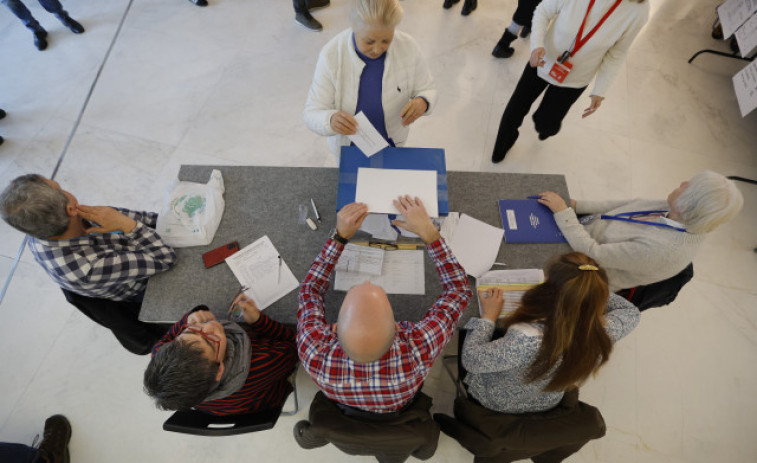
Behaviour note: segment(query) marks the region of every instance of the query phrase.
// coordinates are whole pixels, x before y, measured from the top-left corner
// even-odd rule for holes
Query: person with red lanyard
[[[531,56],[503,114],[492,156],[492,163],[501,162],[518,137],[518,130],[536,98],[544,92],[543,100],[532,116],[541,141],[559,132],[563,118],[591,81],[596,76],[595,84],[590,96],[591,104],[584,112],[583,117],[591,116],[599,108],[613,78],[622,63],[631,44],[648,19],[650,5],[644,0],[543,0],[535,10],[532,21],[531,42]]]

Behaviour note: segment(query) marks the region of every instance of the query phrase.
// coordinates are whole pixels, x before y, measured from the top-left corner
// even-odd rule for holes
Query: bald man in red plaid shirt
[[[338,214],[336,233],[330,238],[313,264],[300,289],[297,334],[297,346],[301,363],[327,397],[341,404],[369,412],[380,413],[398,412],[412,402],[435,360],[452,336],[456,324],[472,295],[465,272],[433,225],[421,201],[405,195],[394,201],[405,220],[397,220],[393,224],[419,235],[424,242],[440,276],[444,291],[420,322],[395,322],[392,309],[383,289],[368,282],[353,287],[347,294],[340,310],[336,326],[327,324],[323,308],[324,298],[329,286],[329,278],[347,242],[359,228],[368,213],[366,204],[353,203],[344,207]]]

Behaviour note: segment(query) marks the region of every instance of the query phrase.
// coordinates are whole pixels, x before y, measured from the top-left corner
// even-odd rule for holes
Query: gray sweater
[[[469,387],[467,392],[486,408],[505,413],[519,413],[544,411],[554,407],[562,400],[563,392],[547,392],[543,391],[551,378],[547,377],[530,383],[525,381],[528,369],[535,359],[541,345],[542,337],[542,326],[538,324],[516,324],[509,328],[504,337],[491,342],[495,324],[487,320],[473,317],[466,326],[469,331],[465,340],[462,355],[462,364],[469,373],[464,380]],[[640,316],[639,309],[623,298],[615,294],[610,294],[606,317],[606,329],[611,340],[615,342],[631,332],[639,324]]]
[[[593,258],[607,271],[611,292],[665,280],[679,273],[691,263],[706,235],[678,231],[673,229],[614,220],[601,220],[598,215],[651,210],[668,210],[669,206],[666,201],[637,199],[630,201],[577,201],[577,212],[569,208],[554,214],[558,226],[573,250],[581,252]],[[580,214],[597,214],[595,220],[585,226],[578,222],[576,212]]]

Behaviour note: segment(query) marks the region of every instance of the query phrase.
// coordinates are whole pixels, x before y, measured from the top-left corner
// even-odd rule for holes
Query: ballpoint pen
[[[310,199],[311,205],[313,209],[315,216],[319,223],[322,222],[321,217],[318,211],[315,203],[313,199],[311,197]]]
[[[278,259],[277,276],[277,284],[279,284],[280,280],[280,276],[282,264],[282,260],[280,255],[278,255]]]
[[[232,320],[242,320],[242,308],[235,304],[236,299],[242,294],[249,289],[247,286],[242,286],[241,288],[232,300],[232,302],[227,312],[227,319]]]

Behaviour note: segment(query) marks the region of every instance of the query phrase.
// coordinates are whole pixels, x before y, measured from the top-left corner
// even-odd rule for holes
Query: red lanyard
[[[616,0],[610,9],[604,15],[593,29],[589,32],[585,38],[583,36],[584,27],[589,14],[596,0],[590,0],[588,8],[577,35],[574,48],[570,54],[571,57],[582,48],[582,47],[593,35],[601,26],[607,18],[611,15],[621,2],[623,0]]]

